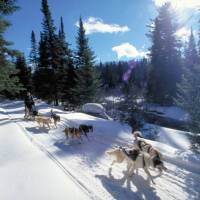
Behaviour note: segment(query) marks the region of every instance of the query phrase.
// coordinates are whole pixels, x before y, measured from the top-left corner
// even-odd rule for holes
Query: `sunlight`
[[[196,9],[200,8],[200,1],[198,0],[153,0],[156,6],[162,6],[164,3],[169,2],[172,4],[173,8],[178,9],[176,10],[192,9]]]
[[[188,39],[191,33],[191,30],[189,28],[183,27],[181,28],[175,33],[178,38],[179,38],[184,42],[188,41]]]

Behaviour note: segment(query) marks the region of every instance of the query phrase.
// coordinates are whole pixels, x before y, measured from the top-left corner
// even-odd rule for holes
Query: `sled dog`
[[[48,117],[41,116],[37,116],[36,115],[35,120],[39,125],[41,128],[41,124],[44,128],[46,124],[50,130],[51,119]]]
[[[51,111],[51,118],[52,118],[54,122],[54,125],[57,129],[57,123],[60,122],[60,116],[53,112],[52,108]]]
[[[64,132],[67,139],[68,139],[70,135],[71,138],[77,137],[75,138],[82,139],[81,137],[80,130],[77,128],[71,127],[73,128],[67,127],[62,131]]]
[[[127,163],[127,174],[128,176],[132,176],[134,174],[134,170],[141,168],[143,168],[146,173],[153,183],[154,183],[153,179],[148,169],[150,168],[148,167],[159,168],[157,169],[161,168],[159,166],[163,164],[159,159],[159,163],[158,161],[151,158],[149,154],[140,151],[137,156],[133,159],[129,152],[125,148],[119,147],[119,148],[108,151],[107,152],[108,155],[113,156],[114,156],[114,159],[111,165],[111,166],[116,163],[121,163],[124,161],[128,162]]]
[[[93,127],[94,126],[90,125],[81,124],[80,126],[79,124],[79,129],[80,133],[84,134],[87,138],[88,137],[87,133],[92,132],[93,132]]]
[[[135,147],[144,152],[149,154],[151,158],[154,162],[155,163],[160,164],[156,167],[160,170],[158,171],[167,170],[167,168],[166,168],[161,160],[163,160],[163,156],[162,156],[161,152],[156,149],[150,144],[145,141],[146,140],[141,139],[139,139],[143,137],[142,136],[141,132],[137,131],[136,131],[133,133],[134,139],[135,137],[134,142],[134,147]],[[138,138],[139,136],[140,138]]]

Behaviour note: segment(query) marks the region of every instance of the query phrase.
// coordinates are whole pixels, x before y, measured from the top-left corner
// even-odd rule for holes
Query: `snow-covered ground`
[[[0,200],[21,200],[30,199],[28,200],[45,199],[51,200],[58,199],[63,200],[67,198],[70,199],[80,199],[80,194],[82,197],[82,199],[90,199],[86,191],[84,191],[82,187],[77,186],[77,183],[62,171],[55,163],[53,157],[49,154],[44,151],[43,152],[36,146],[28,140],[21,127],[12,120],[6,114],[3,109],[0,109],[0,144],[1,148],[0,159],[0,175],[1,179],[0,184]]]
[[[184,135],[184,133],[171,129],[163,128],[159,130],[159,141],[148,141],[158,148],[163,154],[165,159],[165,165],[169,169],[160,176],[156,170],[150,170],[156,184],[152,185],[143,170],[139,170],[139,174],[127,179],[125,175],[126,164],[117,164],[110,170],[110,165],[112,161],[105,153],[105,151],[115,146],[130,146],[132,143],[132,136],[130,127],[114,121],[105,120],[81,113],[68,113],[55,108],[54,111],[61,116],[61,121],[57,129],[52,127],[51,131],[45,128],[39,128],[36,122],[23,120],[24,111],[23,104],[21,101],[13,102],[5,101],[0,103],[0,126],[0,139],[1,153],[0,160],[2,164],[0,168],[1,181],[0,182],[0,199],[6,200],[9,199],[45,199],[45,195],[49,195],[48,199],[61,199],[64,197],[71,200],[76,199],[77,195],[82,199],[117,199],[121,200],[132,199],[146,199],[150,200],[163,199],[170,200],[175,199],[179,200],[196,199],[200,199],[200,163],[198,155],[189,150],[191,144]],[[89,141],[85,137],[80,145],[78,140],[71,140],[67,141],[64,135],[63,130],[65,126],[69,126],[78,127],[81,123],[94,125],[94,132],[89,134]],[[36,105],[40,112],[44,114],[49,115],[51,108],[44,103],[41,102]],[[16,198],[18,194],[19,198]]]
[[[146,108],[148,111],[148,112],[152,112],[155,113],[155,111],[157,115],[161,115],[161,116],[173,119],[180,121],[188,121],[190,118],[189,114],[185,111],[179,107],[175,106],[161,106],[154,104],[148,104],[147,103]]]

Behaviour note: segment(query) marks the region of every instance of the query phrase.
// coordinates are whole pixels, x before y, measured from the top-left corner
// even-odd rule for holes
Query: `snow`
[[[155,134],[150,132],[152,131],[156,132],[156,141],[157,140],[160,142],[167,144],[174,147],[175,148],[183,150],[187,150],[190,149],[191,145],[191,144],[187,136],[188,133],[187,132],[173,129],[159,126],[160,125],[154,125],[146,123],[144,127],[144,131],[143,133],[147,138],[152,134],[152,135]]]
[[[111,102],[118,103],[122,101],[124,101],[124,97],[122,96],[108,96],[104,98],[106,99],[104,100]]]
[[[99,113],[100,114],[105,112],[105,108],[100,104],[94,103],[86,103],[88,104],[84,104],[82,108],[83,111],[87,113]]]
[[[147,107],[148,111],[151,112],[157,112],[156,114],[180,121],[188,121],[190,118],[188,113],[182,109],[176,106],[161,106],[154,104],[148,104]]]
[[[103,117],[107,119],[112,120],[112,118],[106,114],[106,111],[104,107],[103,106],[103,105],[96,103],[86,103],[88,104],[84,104],[82,107],[82,110],[86,113],[94,114],[98,114]]]
[[[200,199],[200,164],[199,155],[193,153],[190,149],[190,141],[187,140],[186,133],[171,129],[158,127],[158,141],[146,140],[161,151],[164,157],[166,166],[169,170],[161,175],[155,170],[150,171],[154,178],[156,185],[151,184],[142,169],[131,178],[126,177],[124,172],[126,168],[125,164],[117,164],[110,170],[111,158],[104,153],[111,148],[118,146],[132,146],[132,140],[131,129],[128,125],[113,121],[102,119],[82,113],[72,113],[53,108],[55,112],[62,117],[57,129],[52,126],[51,130],[44,128],[40,128],[35,121],[23,121],[24,110],[22,102],[11,102],[7,101],[0,103],[0,123],[6,123],[0,127],[0,144],[4,154],[0,158],[5,157],[0,163],[11,163],[4,168],[0,167],[1,182],[0,189],[0,199],[26,199],[44,199],[45,191],[49,191],[51,195],[48,199],[61,199],[65,196],[68,199],[76,199],[73,195],[78,195],[80,199],[118,199],[122,200],[135,199],[144,199],[153,200],[160,199],[175,200]],[[89,140],[84,138],[80,145],[78,140],[66,140],[63,130],[66,126],[78,127],[81,124],[93,125],[94,133],[89,133]],[[38,102],[36,106],[42,114],[50,115],[51,107],[42,102]],[[13,178],[13,173],[16,177],[20,170],[23,165],[22,176]],[[20,190],[17,188],[20,184],[24,187]],[[8,189],[11,184],[14,189],[12,190]],[[3,114],[5,119],[1,120]],[[14,180],[19,180],[19,184]],[[76,187],[72,189],[68,187]],[[25,196],[26,194],[31,196]]]
[[[82,199],[90,199],[87,194],[81,187],[78,187],[76,183],[64,174],[52,160],[49,156],[40,151],[37,147],[32,144],[23,133],[19,126],[10,119],[3,109],[0,109],[0,144],[1,148],[0,161],[1,164],[0,169],[0,175],[1,179],[0,184],[0,199],[5,200],[9,200],[18,199],[23,200],[27,199],[31,200],[40,199],[46,199],[51,200],[58,199],[63,200],[67,198],[70,199],[80,199],[80,194]]]

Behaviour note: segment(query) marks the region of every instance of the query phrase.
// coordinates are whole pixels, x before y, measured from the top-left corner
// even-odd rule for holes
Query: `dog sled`
[[[27,108],[29,107],[25,106],[25,112],[24,119],[35,119],[35,116],[39,115],[38,114],[38,112],[35,105],[34,104],[30,107],[32,108]]]

